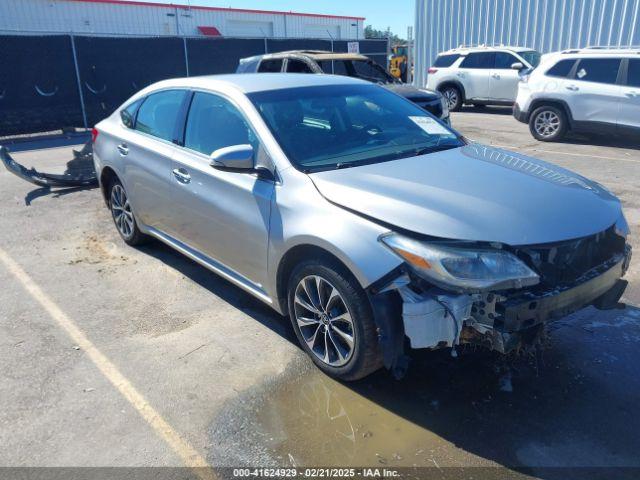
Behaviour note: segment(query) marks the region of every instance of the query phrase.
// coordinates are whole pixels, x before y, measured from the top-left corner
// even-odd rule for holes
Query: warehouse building
[[[619,46],[640,45],[640,19],[639,12],[640,0],[415,0],[416,11],[415,20],[414,80],[417,85],[425,85],[428,69],[439,52],[463,45],[507,45],[529,47],[544,53],[571,48],[591,46]]]
[[[181,36],[215,36],[261,38],[316,38],[332,40],[355,40],[363,38],[363,17],[351,17],[305,13],[240,9],[215,7],[173,5],[169,3],[150,3],[138,1],[108,0],[0,0],[0,29],[3,33],[34,32],[112,35]]]

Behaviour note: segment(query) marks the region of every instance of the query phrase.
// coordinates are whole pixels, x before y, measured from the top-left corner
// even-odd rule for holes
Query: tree
[[[387,27],[386,30],[379,30],[374,28],[370,25],[366,25],[364,31],[365,38],[370,39],[383,39],[390,38],[392,46],[397,44],[406,43],[406,41],[391,31],[390,27]]]

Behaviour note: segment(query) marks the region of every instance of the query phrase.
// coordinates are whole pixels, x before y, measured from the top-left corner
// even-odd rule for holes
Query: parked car
[[[497,46],[458,47],[439,54],[432,67],[428,69],[427,88],[441,92],[446,98],[450,111],[458,111],[464,103],[478,106],[491,105],[512,105],[516,98],[520,74],[530,71],[538,65],[541,55],[537,51],[521,47]]]
[[[408,99],[444,122],[450,124],[448,104],[439,92],[423,89],[419,89],[411,85],[403,84],[377,63],[364,55],[347,53],[337,53],[325,51],[287,51],[250,57],[240,60],[236,73],[272,73],[276,72],[328,74],[344,75],[369,81],[380,85]]]
[[[640,47],[633,49],[613,49],[593,48],[570,50],[546,55],[539,67],[529,74],[522,77],[514,110],[514,118],[528,124],[533,137],[542,141],[558,141],[569,131],[605,134],[623,134],[640,135]]]
[[[289,317],[301,346],[324,372],[347,381],[361,378],[384,365],[400,375],[406,367],[405,348],[454,348],[463,344],[483,345],[503,353],[537,342],[547,322],[589,305],[607,309],[616,304],[627,284],[622,278],[631,259],[627,226],[619,200],[601,185],[555,165],[507,151],[471,143],[415,105],[377,85],[348,77],[292,74],[249,74],[185,78],[158,82],[135,95],[93,130],[94,160],[103,194],[121,238],[129,245],[137,245],[154,236]]]

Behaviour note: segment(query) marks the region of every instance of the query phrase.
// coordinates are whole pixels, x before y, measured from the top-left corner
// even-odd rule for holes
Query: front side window
[[[268,59],[261,62],[259,67],[258,72],[265,73],[276,73],[281,72],[283,60],[281,59]]]
[[[571,71],[575,63],[576,59],[566,59],[558,62],[546,72],[547,77],[548,76],[566,78]]]
[[[439,55],[436,59],[433,65],[434,67],[438,67],[443,68],[449,67],[461,56],[457,54],[452,54],[450,55]]]
[[[463,144],[456,133],[413,103],[375,85],[327,85],[320,86],[273,90],[248,94],[250,98],[292,163],[301,170],[310,172],[386,161],[430,153],[434,151],[458,147]]]
[[[200,92],[196,92],[192,100],[187,119],[185,130],[184,147],[209,155],[218,149],[235,145],[250,144],[256,148],[258,143],[255,135],[237,108],[227,100],[217,95]]]
[[[610,84],[615,84],[617,79],[619,69],[621,62],[621,58],[589,58],[585,59],[581,59],[577,67],[575,75],[575,79],[583,81]]]
[[[468,54],[461,64],[459,68],[478,69],[490,69],[494,67],[494,60],[495,52],[479,52],[477,53],[472,53]]]
[[[509,53],[503,52],[495,52],[495,67],[493,68],[500,69],[511,69],[511,64],[515,63],[520,61],[515,57]]]
[[[640,59],[630,59],[628,65],[628,70],[627,85],[634,87],[640,87]]]
[[[539,52],[532,50],[530,51],[519,52],[519,55],[534,68],[535,68],[539,65],[542,56]]]
[[[139,108],[135,125],[135,130],[169,141],[173,140],[177,117],[186,93],[184,90],[168,90],[149,95]]]
[[[303,61],[294,59],[289,59],[287,62],[287,72],[292,73],[313,73],[311,69],[307,63]]]

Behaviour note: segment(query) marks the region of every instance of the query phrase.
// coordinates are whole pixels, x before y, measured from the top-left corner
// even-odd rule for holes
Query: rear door
[[[564,97],[570,108],[574,121],[583,122],[592,122],[605,123],[613,125],[617,123],[622,97],[622,87],[618,83],[622,58],[608,57],[600,58],[580,58],[572,78],[567,79],[564,83]]]
[[[465,95],[467,99],[474,99],[487,100],[489,96],[489,79],[494,63],[495,52],[473,52],[468,54],[461,63],[456,75],[459,78],[465,89]]]
[[[514,102],[517,95],[518,83],[520,79],[518,71],[511,68],[512,64],[517,62],[524,63],[509,52],[496,52],[495,55],[494,67],[491,71],[489,83],[489,96],[491,100],[500,101],[505,101]]]
[[[622,129],[631,128],[640,128],[640,59],[628,59],[627,73],[626,78],[622,87],[622,99],[620,105],[620,111],[618,119],[618,124]]]
[[[176,130],[178,114],[186,96],[186,90],[172,89],[154,93],[145,98],[139,108],[133,128],[124,128],[121,142],[118,146],[118,153],[123,159],[123,181],[128,192],[133,209],[137,217],[143,224],[161,229],[165,226],[166,214],[171,201],[170,178],[169,174],[172,158],[177,148],[173,142],[176,138]]]

